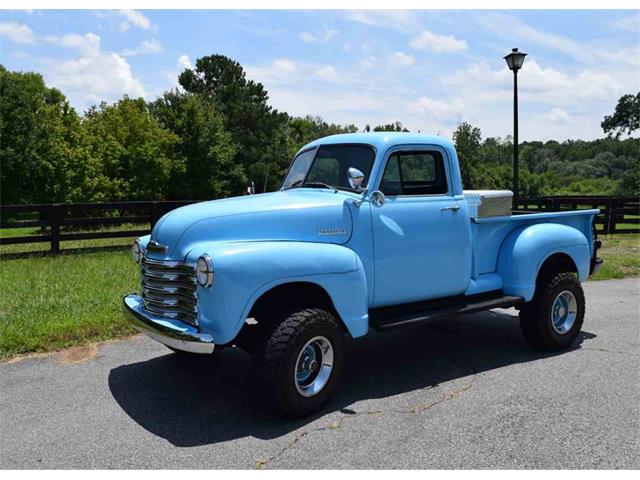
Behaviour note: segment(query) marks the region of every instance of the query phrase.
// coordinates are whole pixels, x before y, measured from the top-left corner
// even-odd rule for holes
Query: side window
[[[399,152],[392,154],[388,161],[379,189],[386,195],[430,195],[447,193],[448,190],[443,158],[440,152],[434,151],[426,151],[422,152]]]

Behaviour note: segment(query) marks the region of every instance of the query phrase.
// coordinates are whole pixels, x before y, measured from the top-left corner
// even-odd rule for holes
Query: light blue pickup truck
[[[124,297],[125,315],[136,328],[180,354],[208,354],[221,347],[234,345],[252,353],[265,399],[289,417],[300,417],[319,410],[336,388],[343,365],[343,337],[363,337],[372,329],[381,331],[496,308],[517,307],[524,338],[538,349],[563,349],[575,340],[584,321],[585,303],[581,282],[601,266],[593,222],[598,210],[524,214],[511,211],[511,192],[463,192],[457,154],[451,142],[441,137],[406,133],[360,133],[325,137],[303,147],[292,162],[280,191],[199,203],[176,209],[160,219],[150,235],[137,239],[131,252],[141,271],[141,292]]]

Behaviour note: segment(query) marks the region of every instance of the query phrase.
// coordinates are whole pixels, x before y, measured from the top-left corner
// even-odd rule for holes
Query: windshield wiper
[[[325,183],[321,182],[305,182],[302,180],[298,180],[287,187],[284,189],[286,190],[294,188],[306,187],[315,188],[320,188],[335,189],[335,187],[333,187]]]

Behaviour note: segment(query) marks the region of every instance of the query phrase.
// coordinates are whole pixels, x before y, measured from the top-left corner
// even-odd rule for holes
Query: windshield
[[[349,168],[356,168],[364,174],[364,180],[361,188],[366,188],[373,163],[375,154],[371,147],[363,145],[324,145],[300,153],[293,161],[283,184],[283,189],[308,186],[354,190],[349,184],[347,175]]]

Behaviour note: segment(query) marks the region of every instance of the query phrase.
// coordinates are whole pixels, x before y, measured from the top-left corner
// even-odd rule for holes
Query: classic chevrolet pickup
[[[507,192],[463,192],[457,154],[451,142],[440,137],[405,133],[342,134],[320,139],[303,147],[293,160],[280,191],[193,204],[168,213],[157,222],[151,234],[137,239],[131,252],[141,271],[141,293],[124,297],[124,310],[129,321],[139,330],[181,354],[214,352],[214,346],[237,346],[253,354],[264,398],[289,417],[300,417],[319,410],[335,390],[343,364],[343,337],[363,337],[370,329],[383,330],[438,320],[487,309],[517,307],[523,335],[535,348],[566,349],[576,338],[584,321],[585,303],[581,282],[600,267],[593,220],[598,210],[521,214],[510,211],[511,193]]]

